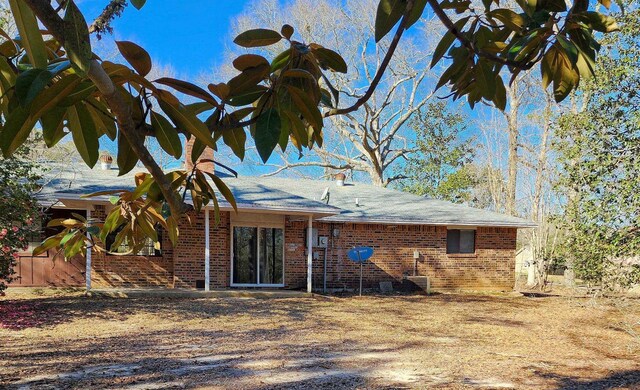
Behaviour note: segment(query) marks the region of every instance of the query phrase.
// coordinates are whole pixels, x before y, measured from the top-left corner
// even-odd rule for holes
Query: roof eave
[[[339,215],[335,215],[320,219],[329,222],[358,223],[372,223],[392,225],[420,225],[443,226],[457,226],[480,227],[514,228],[534,228],[538,226],[533,222],[499,222],[477,221],[469,221],[465,222],[457,221],[440,221],[436,222],[427,220],[386,219],[368,218],[359,217],[355,218],[346,217]]]
[[[243,203],[238,203],[237,206],[238,211],[263,212],[279,214],[300,215],[311,215],[316,218],[320,218],[338,214],[341,210],[331,207],[320,208],[316,207],[282,207],[258,205]],[[107,205],[111,204],[109,200],[106,196],[100,196],[89,198],[83,198],[82,195],[74,194],[59,194],[56,198],[65,206],[70,208],[74,207],[87,208],[85,205]],[[219,210],[224,211],[235,211],[233,207],[225,202],[219,206]],[[214,210],[214,205],[206,205],[205,209]]]

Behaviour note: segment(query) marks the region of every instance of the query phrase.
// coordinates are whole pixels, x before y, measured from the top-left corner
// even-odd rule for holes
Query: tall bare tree
[[[433,96],[433,86],[428,64],[433,48],[432,41],[422,39],[420,48],[409,39],[403,47],[398,49],[387,74],[370,100],[364,104],[361,110],[338,117],[331,117],[324,134],[323,148],[314,148],[302,161],[297,150],[281,151],[279,161],[269,162],[273,169],[268,175],[275,175],[290,169],[307,170],[311,167],[320,168],[315,174],[327,175],[334,171],[363,172],[374,185],[386,186],[404,176],[393,172],[394,164],[416,151],[408,122]],[[375,70],[383,59],[386,44],[373,45],[374,24],[359,15],[375,12],[377,0],[366,0],[344,4],[337,0],[297,0],[282,8],[273,0],[261,0],[238,18],[232,33],[260,26],[278,27],[284,19],[294,23],[305,41],[313,40],[328,44],[346,54],[345,58],[350,71],[344,75],[331,76],[331,82],[339,92],[341,101],[352,101],[358,98],[366,87],[373,81]],[[435,24],[422,20],[420,35],[437,37],[443,32],[434,30]],[[314,13],[307,12],[311,8],[316,9]],[[229,68],[220,71],[228,72]]]

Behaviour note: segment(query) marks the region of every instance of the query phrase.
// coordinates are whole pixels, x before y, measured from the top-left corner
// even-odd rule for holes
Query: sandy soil
[[[0,298],[0,387],[17,388],[251,388],[533,388],[537,389],[606,388],[640,388],[640,300],[518,296],[441,294],[429,296],[395,296],[265,299],[242,298],[196,299],[139,298],[135,299],[89,298],[76,295],[8,297]]]

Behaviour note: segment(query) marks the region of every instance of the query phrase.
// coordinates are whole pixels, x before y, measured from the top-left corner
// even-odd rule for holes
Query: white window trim
[[[266,223],[230,223],[230,287],[250,287],[273,288],[280,288],[285,287],[286,263],[286,255],[285,251],[286,247],[285,236],[285,228],[284,223],[280,224]],[[283,246],[282,251],[283,255],[282,264],[282,271],[283,283],[279,284],[260,284],[234,283],[234,254],[233,250],[234,244],[233,240],[235,227],[266,228],[275,228],[282,229],[283,233]],[[257,265],[257,277],[259,280],[260,272],[260,259],[258,258]],[[258,249],[260,244],[260,236],[258,233]],[[258,257],[259,257],[259,249],[258,251]]]

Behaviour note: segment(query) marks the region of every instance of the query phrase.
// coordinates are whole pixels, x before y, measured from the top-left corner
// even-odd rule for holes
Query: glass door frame
[[[257,223],[253,224],[245,223],[230,223],[230,287],[253,287],[280,288],[285,287],[285,274],[286,270],[285,263],[286,254],[285,250],[286,246],[285,240],[286,238],[284,225],[269,223],[271,224],[263,224]],[[237,227],[241,227],[256,228],[257,234],[257,241],[256,245],[257,251],[257,258],[256,279],[259,283],[234,283],[234,229]],[[278,284],[266,284],[260,283],[260,247],[261,241],[260,228],[282,229],[283,238],[282,249],[282,283]]]

